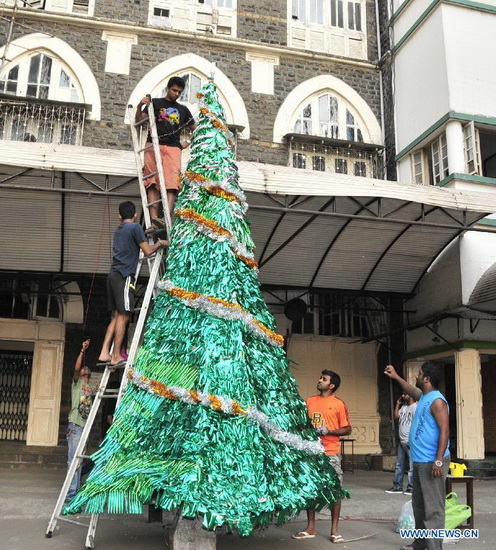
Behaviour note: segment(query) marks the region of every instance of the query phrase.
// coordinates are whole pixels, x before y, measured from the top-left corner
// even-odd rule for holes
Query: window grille
[[[49,143],[57,143],[75,145],[81,145],[86,111],[84,106],[74,106],[38,102],[29,100],[23,101],[19,99],[13,100],[5,98],[0,98],[0,119],[4,120],[0,128],[0,139],[18,141],[33,141]]]
[[[33,354],[30,352],[0,351],[0,440],[26,441],[30,392]]]

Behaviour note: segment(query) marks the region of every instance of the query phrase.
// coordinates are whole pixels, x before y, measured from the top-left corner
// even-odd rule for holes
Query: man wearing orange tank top
[[[310,420],[319,435],[330,463],[337,474],[342,484],[343,474],[341,467],[340,438],[350,434],[352,429],[346,404],[334,394],[339,388],[341,381],[340,376],[333,371],[327,369],[322,371],[317,387],[319,394],[306,399],[306,404]],[[338,532],[338,525],[341,506],[340,499],[331,510],[332,523],[331,528],[331,542],[336,543],[346,542]],[[315,522],[315,509],[309,508],[307,512],[308,524],[305,530],[293,535],[294,539],[314,538],[317,532]]]

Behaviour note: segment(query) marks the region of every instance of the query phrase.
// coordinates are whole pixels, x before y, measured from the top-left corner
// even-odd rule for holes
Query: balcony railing
[[[86,105],[81,104],[67,103],[29,98],[13,97],[6,94],[0,94],[0,139],[15,141],[25,141],[77,145],[81,145],[82,141],[86,109]]]
[[[378,178],[383,178],[382,161],[383,147],[379,145],[297,134],[292,133],[284,136],[289,146],[289,167],[332,173],[338,173],[361,177]]]

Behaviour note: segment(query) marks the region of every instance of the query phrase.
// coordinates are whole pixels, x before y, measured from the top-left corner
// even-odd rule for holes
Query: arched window
[[[81,86],[71,69],[58,58],[44,51],[35,51],[14,60],[0,77],[0,92],[26,99],[15,103],[6,102],[1,105],[0,114],[0,139],[23,141],[35,141],[49,143],[80,144],[85,114],[85,107],[73,105],[84,101]]]
[[[36,52],[25,56],[0,77],[0,92],[11,93],[19,96],[77,103],[81,101],[82,95],[79,84],[69,67],[65,66],[59,59],[42,52]]]
[[[293,116],[288,118],[287,128],[292,129],[285,136],[289,143],[289,165],[295,168],[363,177],[380,177],[380,166],[377,146],[370,142],[370,134],[363,119],[355,108],[338,93],[327,88],[300,102],[293,112]]]
[[[298,114],[293,129],[293,133],[359,142],[364,141],[362,132],[357,121],[357,118],[343,100],[330,93],[323,93],[311,99]]]
[[[180,73],[173,76],[180,76],[185,82],[185,87],[178,101],[186,105],[194,115],[197,110],[198,100],[196,94],[206,82],[206,78],[190,71],[188,72]],[[166,84],[162,89],[160,95],[162,96],[166,96]]]

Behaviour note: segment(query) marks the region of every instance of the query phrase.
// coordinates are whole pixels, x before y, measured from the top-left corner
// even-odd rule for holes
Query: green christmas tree
[[[321,510],[346,494],[324,455],[320,441],[308,421],[305,405],[300,397],[283,348],[283,338],[274,332],[275,323],[262,297],[246,212],[248,207],[238,181],[233,138],[226,125],[215,87],[211,79],[198,95],[200,106],[199,121],[176,209],[165,278],[160,283],[164,291],[156,298],[147,324],[145,341],[129,374],[129,384],[100,450],[92,457],[95,465],[85,485],[64,509],[64,513],[77,513],[83,505],[88,513],[139,513],[155,492],[156,505],[166,510],[181,510],[185,518],[203,517],[203,525],[210,530],[225,524],[243,536],[272,521],[281,524],[311,505]]]

